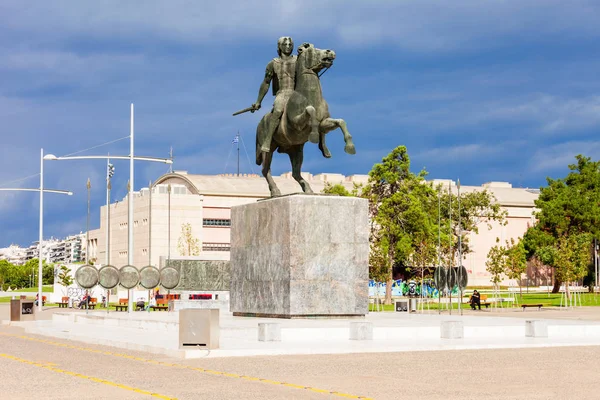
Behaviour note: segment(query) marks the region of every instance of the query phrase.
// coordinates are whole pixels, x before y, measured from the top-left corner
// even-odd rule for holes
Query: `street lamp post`
[[[70,191],[51,189],[44,189],[43,166],[44,157],[43,150],[41,148],[40,167],[40,185],[39,189],[23,188],[0,188],[0,191],[28,191],[39,192],[40,197],[39,218],[39,232],[38,255],[38,311],[42,311],[43,300],[42,293],[43,262],[42,258],[43,240],[43,196],[44,192],[49,193],[70,195],[74,194]]]
[[[168,159],[152,157],[134,156],[134,107],[131,103],[130,126],[130,154],[127,156],[116,156],[112,155],[102,156],[69,156],[59,157],[49,154],[42,158],[45,160],[71,160],[96,159],[129,160],[130,166],[130,175],[128,197],[129,206],[128,225],[128,264],[133,266],[133,202],[134,180],[134,160],[142,161],[159,162],[168,164],[172,164],[172,159]],[[131,289],[128,289],[129,295],[128,312],[132,312],[133,306],[133,300],[131,294]]]

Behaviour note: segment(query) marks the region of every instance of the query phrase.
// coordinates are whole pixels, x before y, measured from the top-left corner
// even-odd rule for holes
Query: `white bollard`
[[[548,326],[546,321],[542,320],[526,320],[525,327],[525,337],[544,338],[548,338]]]
[[[440,327],[441,339],[462,339],[464,336],[464,326],[462,321],[442,321]]]
[[[373,340],[373,324],[370,322],[350,322],[350,340]]]
[[[258,341],[281,341],[281,324],[277,323],[258,323]]]

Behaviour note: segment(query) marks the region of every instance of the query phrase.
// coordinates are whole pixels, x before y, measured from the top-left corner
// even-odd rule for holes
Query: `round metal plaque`
[[[139,272],[136,267],[129,265],[122,266],[119,271],[120,279],[120,285],[127,289],[131,289],[138,285],[140,281],[140,276]]]
[[[98,281],[98,270],[94,266],[88,265],[84,265],[79,267],[75,273],[75,279],[78,285],[83,288],[88,289],[93,287],[97,285]]]
[[[157,267],[151,266],[145,266],[140,271],[140,285],[147,289],[152,289],[158,286],[160,282],[160,272]]]
[[[457,282],[457,277],[456,268],[451,267],[447,271],[447,287],[449,290],[453,290],[454,286],[456,286]]]
[[[460,291],[462,291],[467,287],[468,281],[468,273],[465,267],[461,266],[457,268],[457,284],[459,288]]]
[[[174,289],[179,283],[180,276],[178,271],[172,267],[163,267],[160,272],[160,282],[162,286],[166,289]]]
[[[105,265],[98,271],[99,277],[99,285],[105,289],[112,289],[116,287],[119,283],[119,270],[115,266],[109,265]]]
[[[434,271],[434,287],[439,290],[441,290],[445,289],[446,285],[446,278],[447,278],[445,269],[442,267],[436,267]]]

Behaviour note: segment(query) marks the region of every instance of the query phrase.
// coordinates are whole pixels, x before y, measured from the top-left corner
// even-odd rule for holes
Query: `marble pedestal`
[[[265,200],[231,208],[231,261],[230,310],[237,316],[253,316],[287,318],[364,316],[368,311],[368,264],[369,246],[368,203],[366,199],[336,196],[295,194]]]

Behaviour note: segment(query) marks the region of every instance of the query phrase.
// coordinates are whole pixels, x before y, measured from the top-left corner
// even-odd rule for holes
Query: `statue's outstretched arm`
[[[256,103],[252,105],[255,109],[259,109],[264,98],[269,89],[271,81],[274,75],[274,71],[273,66],[271,61],[266,67],[265,76],[261,85],[259,91],[258,97]]]

